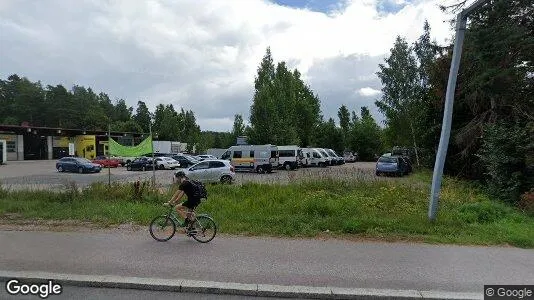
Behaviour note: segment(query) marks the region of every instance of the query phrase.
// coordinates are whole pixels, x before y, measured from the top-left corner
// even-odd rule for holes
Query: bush
[[[528,135],[525,129],[521,125],[510,126],[498,123],[489,125],[485,128],[482,146],[478,155],[486,171],[487,182],[490,193],[497,197],[510,203],[515,204],[519,201],[521,193],[524,192],[527,184],[526,171],[526,154],[528,150]]]
[[[476,223],[480,224],[491,223],[499,221],[504,218],[511,212],[509,206],[508,208],[505,204],[487,200],[480,202],[466,203],[462,205],[458,208],[458,217],[460,220],[469,224]]]
[[[534,216],[534,188],[527,192],[522,195],[518,205],[519,208],[526,213],[531,215]]]

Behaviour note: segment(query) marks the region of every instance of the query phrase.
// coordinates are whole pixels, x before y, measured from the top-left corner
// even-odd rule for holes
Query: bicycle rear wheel
[[[153,219],[150,224],[149,229],[151,235],[154,239],[158,241],[163,242],[170,240],[174,235],[176,231],[176,225],[173,219],[168,216],[164,215],[163,216],[159,216]]]
[[[195,221],[191,225],[190,235],[197,241],[203,243],[207,243],[211,241],[215,236],[217,232],[217,226],[214,220],[208,216],[197,216]]]

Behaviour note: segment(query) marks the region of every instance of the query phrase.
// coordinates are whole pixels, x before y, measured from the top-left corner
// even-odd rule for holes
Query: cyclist
[[[185,193],[187,200],[177,205],[176,206],[176,211],[185,221],[184,227],[187,229],[191,221],[189,217],[194,210],[200,203],[201,199],[194,196],[195,188],[183,171],[178,171],[175,175],[176,180],[179,185],[177,192],[172,196],[169,202],[164,203],[165,206],[173,205],[181,200]]]

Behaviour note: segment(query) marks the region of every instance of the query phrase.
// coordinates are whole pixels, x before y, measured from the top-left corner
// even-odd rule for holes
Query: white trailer
[[[172,142],[170,141],[153,141],[153,145],[154,153],[168,153],[168,154],[172,153]]]

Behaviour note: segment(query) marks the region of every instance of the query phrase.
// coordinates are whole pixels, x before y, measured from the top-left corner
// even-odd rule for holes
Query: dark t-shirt
[[[181,183],[178,189],[184,191],[187,197],[187,201],[196,202],[200,201],[199,200],[194,198],[194,187],[192,183],[190,181],[186,180],[182,183]]]

